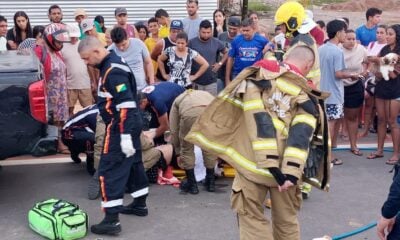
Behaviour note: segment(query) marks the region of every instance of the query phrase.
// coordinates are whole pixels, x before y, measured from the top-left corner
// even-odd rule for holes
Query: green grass
[[[271,11],[272,9],[272,7],[267,4],[264,3],[264,0],[263,2],[259,1],[250,0],[248,4],[249,11],[264,12]]]
[[[318,6],[326,4],[339,3],[345,2],[347,0],[313,0],[313,1],[310,0],[310,3],[313,2],[314,5],[318,5]]]

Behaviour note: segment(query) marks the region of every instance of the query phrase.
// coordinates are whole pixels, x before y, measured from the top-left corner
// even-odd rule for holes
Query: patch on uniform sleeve
[[[154,91],[155,87],[156,86],[150,85],[152,86],[148,86],[141,90],[141,92],[146,93],[144,94],[149,94]]]
[[[119,92],[117,93],[122,92],[127,90],[127,88],[126,84],[120,84],[116,86],[116,91]]]

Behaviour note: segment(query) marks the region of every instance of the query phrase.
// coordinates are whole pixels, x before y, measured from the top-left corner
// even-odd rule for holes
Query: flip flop
[[[373,152],[368,155],[370,156],[367,156],[367,159],[371,159],[382,158],[385,156],[382,154],[378,154],[377,152]]]
[[[397,159],[388,159],[385,163],[385,164],[390,165],[396,165],[394,164],[398,163],[399,160]]]
[[[343,163],[343,161],[337,158],[336,158],[332,160],[331,159],[331,163],[334,165],[342,165]]]
[[[357,156],[361,156],[364,154],[358,149],[351,149],[350,152],[355,155]]]

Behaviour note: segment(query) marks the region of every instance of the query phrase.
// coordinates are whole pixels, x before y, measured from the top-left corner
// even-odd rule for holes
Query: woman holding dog
[[[389,72],[389,80],[384,80],[381,72],[377,72],[376,75],[377,81],[375,89],[375,101],[378,118],[378,142],[377,151],[372,153],[368,157],[369,159],[380,158],[384,157],[383,150],[386,133],[386,128],[388,124],[390,126],[393,145],[393,152],[391,157],[386,162],[386,164],[394,165],[399,159],[399,128],[397,122],[397,118],[400,108],[400,102],[396,99],[400,98],[400,65],[395,64],[394,70]],[[400,25],[396,24],[391,26],[387,29],[387,45],[383,47],[378,57],[385,57],[387,54],[392,53],[400,54]],[[395,59],[386,59],[390,62],[395,61]],[[381,64],[382,66],[382,60],[380,60]]]

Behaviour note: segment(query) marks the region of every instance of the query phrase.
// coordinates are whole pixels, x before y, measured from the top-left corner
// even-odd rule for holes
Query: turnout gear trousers
[[[198,117],[211,102],[214,98],[210,93],[199,90],[187,90],[176,98],[172,105],[170,113],[170,126],[172,142],[176,152],[181,156],[181,167],[186,170],[195,168],[195,162],[194,145],[184,139],[189,132],[192,126]],[[216,163],[216,155],[202,149],[204,164],[206,168],[214,168]]]
[[[238,215],[241,240],[295,240],[300,239],[299,228],[297,213],[301,205],[301,192],[299,186],[303,180],[323,190],[329,190],[329,139],[323,101],[329,94],[313,89],[307,84],[307,79],[297,73],[295,66],[271,60],[261,60],[251,67],[245,69],[229,84],[198,118],[186,138],[190,142],[215,153],[237,170],[232,188],[231,205]],[[269,168],[279,169],[284,175],[290,175],[295,177],[299,180],[296,186],[290,187],[286,192],[279,192],[277,183]],[[264,216],[264,202],[268,192],[271,196],[272,204],[272,224]]]
[[[237,173],[233,181],[231,199],[231,208],[237,213],[240,237],[241,240],[300,240],[300,230],[297,215],[302,202],[301,192],[298,186],[292,187],[287,192],[279,192],[277,187],[269,187],[250,181],[241,174]],[[271,217],[272,223],[267,218],[264,213],[265,208],[263,204],[268,193],[271,200]],[[271,228],[273,229],[271,233]]]

